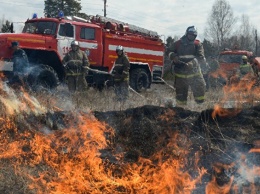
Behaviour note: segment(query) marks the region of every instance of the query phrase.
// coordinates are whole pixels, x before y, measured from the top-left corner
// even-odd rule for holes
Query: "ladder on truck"
[[[89,23],[95,23],[102,24],[106,30],[107,29],[108,29],[116,31],[126,32],[134,34],[138,34],[149,37],[158,39],[159,37],[158,33],[154,31],[150,30],[134,25],[130,24],[117,20],[99,15],[94,16],[88,15],[88,19],[81,18],[76,16],[67,16],[66,19],[74,21]]]

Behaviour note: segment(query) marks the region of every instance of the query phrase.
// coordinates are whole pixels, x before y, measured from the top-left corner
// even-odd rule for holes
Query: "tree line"
[[[205,56],[216,56],[219,52],[225,48],[232,48],[236,46],[240,49],[245,50],[253,51],[256,56],[260,56],[260,49],[258,49],[259,41],[257,37],[257,32],[256,27],[251,24],[250,20],[248,15],[244,14],[239,18],[234,15],[232,8],[227,0],[215,0],[212,7],[211,11],[209,14],[204,32],[204,37],[203,44],[205,51]],[[81,4],[81,0],[44,0],[44,14],[48,17],[56,17],[58,10],[62,10],[65,15],[72,15],[80,17],[87,19],[87,14],[81,12],[82,7]],[[1,30],[2,33],[13,32],[13,24],[9,21],[3,18],[0,22]],[[178,39],[177,35],[176,37],[169,36],[166,40],[166,52],[167,54],[167,49],[174,41]],[[237,25],[239,21],[241,24]]]

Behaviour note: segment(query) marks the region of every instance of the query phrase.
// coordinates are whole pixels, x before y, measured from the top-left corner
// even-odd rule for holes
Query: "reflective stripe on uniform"
[[[179,55],[179,58],[182,59],[191,59],[195,58],[195,55]]]
[[[187,101],[176,100],[176,103],[179,105],[186,105],[187,103]]]
[[[127,78],[122,79],[124,80],[120,79],[116,79],[115,77],[114,81],[128,81],[130,79]]]
[[[205,100],[205,96],[198,96],[200,97],[195,97],[195,100]]]
[[[73,76],[84,75],[82,73],[66,73],[67,76]]]
[[[181,78],[192,78],[193,77],[203,75],[201,73],[189,74],[190,75],[180,74],[175,73],[175,76]]]
[[[240,65],[240,68],[244,68],[251,67],[251,65],[247,64],[245,65]]]

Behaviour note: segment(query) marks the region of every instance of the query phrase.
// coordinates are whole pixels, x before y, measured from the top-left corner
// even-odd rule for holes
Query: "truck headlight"
[[[162,67],[158,66],[153,66],[153,71],[162,71]]]

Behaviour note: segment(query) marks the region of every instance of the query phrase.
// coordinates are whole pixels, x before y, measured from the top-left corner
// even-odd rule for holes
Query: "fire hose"
[[[113,76],[114,75],[108,72],[102,71],[95,69],[93,69],[89,67],[83,67],[89,70],[90,71],[100,74],[104,74]]]
[[[98,70],[87,67],[88,70],[91,71],[101,74],[105,74],[109,75],[114,76],[114,74],[103,71]],[[137,95],[143,98],[149,99],[139,93],[135,90],[129,85],[129,90],[131,91]]]
[[[87,66],[85,67],[83,67],[89,70],[90,71],[100,74],[102,74],[114,76],[114,74],[108,72],[95,69],[91,68]],[[129,90],[133,92],[139,96],[143,98],[145,98],[144,96],[140,94],[136,91],[130,86],[129,85]],[[68,61],[68,62],[64,64],[65,69],[66,68],[68,63],[71,62],[82,62],[79,60],[72,60]]]
[[[83,67],[89,70],[90,71],[100,74],[104,74],[114,76],[114,74],[107,72],[95,69],[93,69],[89,67]],[[140,97],[150,100],[150,99],[142,95],[135,90],[130,86],[129,85],[129,90],[131,91]],[[162,81],[169,87],[175,91],[175,88],[171,85],[168,83],[163,79],[159,77],[156,77]],[[79,62],[79,60],[71,60],[68,62],[72,62],[70,61],[75,62],[75,61]]]
[[[95,69],[93,69],[87,66],[82,67],[85,68],[89,70],[90,71],[95,72],[100,74],[104,74],[113,75],[108,72],[102,71]],[[64,64],[64,68],[67,68],[68,64],[68,63],[73,62],[75,65],[75,62],[79,63],[80,62],[81,63],[83,61],[79,60],[70,60]]]
[[[156,77],[159,79],[163,82],[169,87],[175,91],[176,90],[173,86],[168,83],[163,79],[159,77]]]

